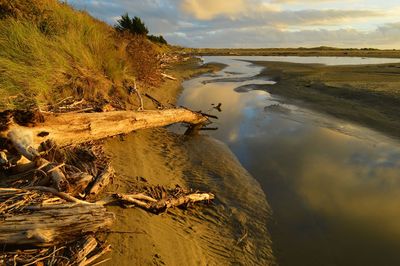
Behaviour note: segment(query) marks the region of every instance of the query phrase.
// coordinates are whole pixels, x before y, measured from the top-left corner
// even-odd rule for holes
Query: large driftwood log
[[[55,245],[72,241],[86,233],[95,232],[101,229],[111,226],[114,219],[113,213],[106,211],[105,207],[97,204],[78,204],[76,205],[66,204],[64,209],[61,205],[54,205],[54,209],[50,206],[34,211],[31,213],[15,214],[9,217],[3,217],[0,223],[0,246],[6,246],[25,245],[42,247]]]
[[[31,135],[33,139],[32,144],[36,147],[47,138],[53,139],[59,146],[63,146],[101,139],[112,136],[129,133],[136,130],[141,129],[160,127],[175,123],[201,124],[207,121],[207,118],[201,114],[182,108],[175,109],[155,110],[142,111],[138,112],[134,111],[118,111],[95,113],[73,113],[51,114],[44,114],[44,123],[39,123],[33,127],[29,128],[20,126],[13,124],[9,126],[9,132],[14,132],[23,130]],[[30,149],[22,149],[23,152],[28,151],[27,157],[35,156]]]

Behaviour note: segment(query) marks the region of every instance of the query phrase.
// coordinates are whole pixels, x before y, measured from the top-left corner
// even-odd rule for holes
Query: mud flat
[[[258,89],[264,89],[271,93],[300,101],[299,103],[320,111],[370,127],[396,137],[400,137],[400,119],[398,115],[400,111],[400,63],[395,63],[376,65],[354,65],[330,66],[319,64],[305,64],[281,62],[257,62],[252,63],[266,67],[259,75],[277,82],[273,85],[261,85]]]

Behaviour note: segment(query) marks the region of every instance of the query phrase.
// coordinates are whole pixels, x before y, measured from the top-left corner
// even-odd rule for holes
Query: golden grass
[[[158,65],[155,61],[147,62],[140,64],[136,62],[139,58],[132,65],[132,54],[144,49],[141,54],[149,54],[153,57],[156,53],[150,44],[145,46],[131,44],[139,39],[123,38],[116,33],[112,27],[91,17],[85,12],[75,10],[66,4],[53,0],[0,0],[0,108],[18,107],[19,100],[25,98],[31,100],[35,104],[45,104],[70,95],[92,99],[107,99],[111,93],[114,98],[116,93],[124,94],[128,85],[133,81],[138,65],[143,69],[156,69]],[[134,46],[134,50],[126,48]]]

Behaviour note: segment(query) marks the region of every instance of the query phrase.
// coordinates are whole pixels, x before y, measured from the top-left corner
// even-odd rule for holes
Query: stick
[[[164,105],[159,101],[147,93],[145,93],[145,96],[149,98],[151,100],[156,104],[158,108],[163,109],[164,107]]]
[[[60,198],[65,200],[69,202],[81,204],[86,205],[91,205],[95,203],[91,203],[84,201],[80,200],[66,193],[57,191],[56,189],[49,187],[39,186],[36,186],[32,187],[28,187],[23,189],[30,190],[36,190],[38,191],[51,193]]]
[[[168,79],[176,81],[177,79],[175,77],[168,75],[164,73],[161,73],[162,77],[164,77]]]

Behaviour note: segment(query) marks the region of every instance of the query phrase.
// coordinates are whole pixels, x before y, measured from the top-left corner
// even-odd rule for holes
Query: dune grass
[[[27,106],[27,101],[37,105],[50,103],[65,97],[72,95],[89,99],[106,99],[110,97],[121,97],[126,93],[126,89],[133,81],[138,67],[155,69],[158,65],[156,60],[145,63],[153,65],[140,64],[136,62],[135,53],[144,54],[153,51],[151,44],[146,45],[134,45],[131,43],[139,40],[134,38],[125,38],[116,33],[112,27],[91,17],[85,12],[75,10],[68,5],[54,0],[0,0],[0,109]],[[134,58],[136,67],[132,63]],[[155,53],[150,55],[155,58]]]

